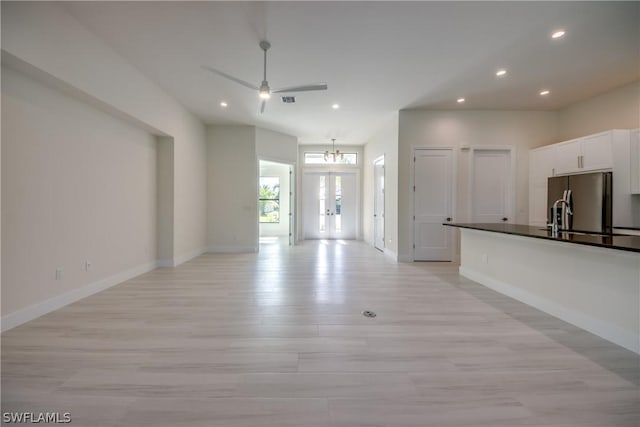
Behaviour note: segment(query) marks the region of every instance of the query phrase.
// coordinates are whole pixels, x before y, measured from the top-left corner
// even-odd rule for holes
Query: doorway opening
[[[294,236],[293,232],[294,226],[294,187],[293,166],[289,164],[260,160],[259,165],[258,200],[259,238],[260,245],[294,245]]]
[[[376,159],[373,166],[374,168],[374,195],[373,199],[374,203],[374,216],[373,220],[374,228],[374,247],[379,250],[384,252],[385,242],[385,218],[385,176],[384,155]]]
[[[312,172],[306,171],[303,177],[303,186],[304,190],[303,203],[304,221],[303,226],[305,239],[357,239],[358,197],[357,191],[358,176],[355,171],[343,172]]]

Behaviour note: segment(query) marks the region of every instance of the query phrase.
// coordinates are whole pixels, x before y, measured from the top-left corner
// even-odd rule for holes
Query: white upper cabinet
[[[631,183],[630,181],[631,191],[632,194],[640,194],[640,129],[636,129],[631,132],[630,145],[630,175]]]
[[[611,170],[613,174],[613,221],[615,226],[635,226],[637,222],[635,218],[632,198],[631,194],[640,194],[640,130],[611,130],[575,139],[530,150],[529,175],[529,224],[539,226],[545,225],[547,220],[547,178],[553,176],[604,170]]]
[[[613,131],[608,131],[596,134],[553,145],[556,147],[556,174],[563,174],[576,173],[608,169],[612,169],[612,149]]]
[[[530,175],[532,180],[537,181],[544,181],[546,186],[547,178],[555,176],[555,162],[556,154],[553,146],[547,146],[539,148],[530,151]]]
[[[553,146],[556,155],[555,162],[555,169],[557,174],[564,174],[578,172],[580,171],[580,158],[582,154],[581,143],[581,139],[577,139],[557,144]]]
[[[590,170],[611,169],[613,165],[612,154],[613,130],[581,138],[581,146],[582,150],[581,167],[584,170]]]

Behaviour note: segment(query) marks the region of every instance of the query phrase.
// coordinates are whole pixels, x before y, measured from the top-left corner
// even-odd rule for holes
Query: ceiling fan
[[[201,67],[213,73],[235,82],[250,89],[258,91],[259,96],[262,100],[260,112],[263,113],[266,105],[266,101],[270,98],[272,93],[285,93],[311,91],[326,90],[328,87],[326,83],[311,84],[274,89],[272,90],[269,85],[266,74],[267,62],[267,52],[271,45],[268,41],[264,40],[258,44],[264,53],[264,65],[263,80],[259,86],[257,86],[224,72],[208,66],[204,65]]]

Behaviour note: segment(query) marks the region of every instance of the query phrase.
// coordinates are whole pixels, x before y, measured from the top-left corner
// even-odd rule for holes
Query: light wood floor
[[[2,411],[71,412],[72,426],[148,426],[299,427],[342,426],[395,427],[454,426],[637,427],[640,423],[640,357],[621,348],[458,276],[456,265],[433,263],[396,264],[371,247],[357,242],[308,242],[296,247],[264,245],[260,254],[205,254],[175,269],[158,269],[2,334]],[[378,314],[373,320],[359,314],[366,308]]]

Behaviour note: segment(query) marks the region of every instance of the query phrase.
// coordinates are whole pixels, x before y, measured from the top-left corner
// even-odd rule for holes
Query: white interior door
[[[511,149],[474,149],[472,154],[471,191],[471,221],[479,223],[493,223],[513,221],[512,205],[513,207],[512,192],[513,183],[511,160]]]
[[[304,206],[304,239],[356,239],[357,209],[357,178],[355,173],[335,173],[305,173],[303,186],[304,190],[303,202]]]
[[[380,250],[384,250],[385,245],[384,228],[385,224],[384,215],[384,190],[385,171],[384,166],[384,156],[374,162],[374,234],[374,246]]]
[[[453,254],[453,229],[442,225],[442,223],[452,220],[453,212],[453,184],[454,180],[453,153],[452,149],[416,149],[414,155],[414,260],[431,261],[451,261]]]
[[[295,217],[294,213],[295,199],[295,181],[293,171],[293,166],[289,166],[289,221],[289,245],[295,245]]]

